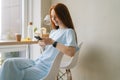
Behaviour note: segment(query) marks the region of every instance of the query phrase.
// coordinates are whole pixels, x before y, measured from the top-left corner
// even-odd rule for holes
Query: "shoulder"
[[[66,33],[69,34],[75,34],[75,31],[73,29],[69,28],[67,30],[66,28]]]
[[[54,29],[50,31],[50,35],[51,34],[57,30]]]

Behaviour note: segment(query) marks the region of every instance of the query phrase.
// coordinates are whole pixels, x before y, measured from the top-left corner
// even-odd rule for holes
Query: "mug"
[[[21,41],[21,34],[20,33],[16,33],[15,35],[16,41]]]

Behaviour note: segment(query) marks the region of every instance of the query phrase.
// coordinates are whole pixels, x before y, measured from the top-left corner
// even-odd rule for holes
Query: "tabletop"
[[[39,42],[37,41],[22,41],[10,40],[0,40],[0,46],[5,45],[16,45],[29,44],[37,44]]]

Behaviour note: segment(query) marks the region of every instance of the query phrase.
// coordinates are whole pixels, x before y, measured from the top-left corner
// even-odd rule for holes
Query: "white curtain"
[[[8,40],[9,39],[10,40],[15,38],[14,34],[17,33],[21,33],[22,31],[21,32],[22,28],[22,0],[0,0],[1,2],[1,16],[0,14],[1,18],[1,23],[0,21],[1,25],[0,27],[1,31],[1,39],[6,40],[7,39]]]

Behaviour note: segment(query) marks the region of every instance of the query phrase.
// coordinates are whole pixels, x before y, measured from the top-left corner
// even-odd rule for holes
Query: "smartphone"
[[[41,40],[43,39],[39,36],[34,36],[37,40]]]

